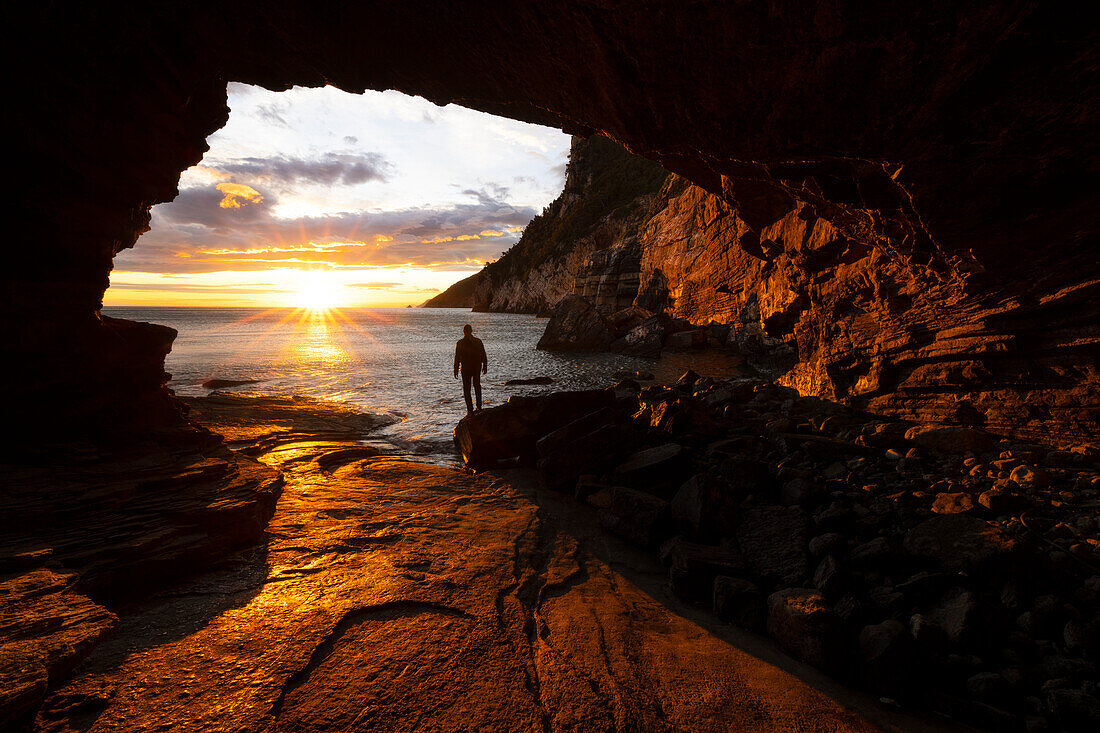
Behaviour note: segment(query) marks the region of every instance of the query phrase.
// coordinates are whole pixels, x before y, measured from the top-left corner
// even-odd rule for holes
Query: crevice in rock
[[[278,719],[285,704],[287,696],[307,681],[312,673],[330,656],[341,637],[351,629],[361,623],[376,618],[390,619],[432,613],[469,620],[475,620],[474,616],[458,608],[433,602],[408,600],[387,602],[353,609],[343,615],[332,630],[320,642],[314,649],[308,661],[304,667],[287,678],[283,685],[279,695],[269,712],[269,718]]]

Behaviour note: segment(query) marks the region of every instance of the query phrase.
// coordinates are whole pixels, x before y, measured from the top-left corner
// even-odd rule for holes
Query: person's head
[[[470,324],[466,324],[465,326],[464,324],[463,330],[464,336],[471,336],[472,334],[472,327]]]

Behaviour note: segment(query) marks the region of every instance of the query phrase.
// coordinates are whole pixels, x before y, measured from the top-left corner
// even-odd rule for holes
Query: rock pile
[[[969,427],[922,427],[861,413],[766,382],[747,380],[718,381],[689,372],[673,387],[618,385],[613,400],[537,441],[538,464],[548,486],[569,491],[598,509],[604,529],[660,552],[677,595],[710,607],[723,619],[773,636],[791,655],[903,703],[930,707],[983,727],[1010,730],[1086,730],[1100,724],[1096,661],[1100,656],[1100,546],[1097,518],[1100,451],[1090,444],[1063,451],[1004,440]]]
[[[694,326],[687,320],[633,306],[605,315],[584,296],[574,294],[563,297],[553,309],[545,331],[538,344],[538,349],[556,351],[611,351],[632,356],[658,358],[663,349],[688,350],[723,346],[730,327],[716,323],[703,328]]]

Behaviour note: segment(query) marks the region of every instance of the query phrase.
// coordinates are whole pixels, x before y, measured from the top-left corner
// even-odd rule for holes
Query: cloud
[[[287,184],[302,182],[331,186],[339,184],[352,185],[375,181],[386,181],[393,171],[394,166],[380,153],[369,152],[352,154],[344,153],[328,153],[317,159],[296,158],[284,156],[266,157],[248,157],[217,163],[210,166],[221,172],[241,178]]]
[[[349,136],[343,136],[343,142],[348,145],[354,145],[358,143],[358,138],[355,136]]]
[[[248,204],[263,202],[263,196],[250,186],[228,182],[216,184],[216,189],[224,194],[218,206],[223,209],[238,209]]]
[[[359,211],[291,218],[277,217],[278,195],[244,186],[256,194],[243,199],[234,194],[234,200],[246,202],[238,208],[222,208],[225,193],[212,185],[183,189],[174,201],[154,208],[151,231],[141,237],[134,248],[119,254],[114,265],[120,270],[165,273],[190,273],[229,270],[250,270],[308,265],[334,269],[382,266],[405,266],[444,270],[476,270],[516,242],[521,231],[536,213],[531,207],[513,205],[492,195],[503,187],[491,186],[468,192],[473,201],[447,206],[428,206],[385,211]]]
[[[406,283],[348,283],[348,287],[358,287],[367,291],[395,291],[399,293],[439,293],[439,287],[420,287]]]
[[[403,283],[393,282],[366,282],[364,283],[348,283],[347,286],[365,289],[380,290],[386,290],[403,287]]]
[[[289,292],[284,288],[277,287],[274,283],[261,283],[233,284],[229,286],[222,284],[209,285],[177,283],[146,283],[112,282],[110,288],[115,290],[159,291],[178,292],[211,293],[217,293],[230,290],[234,293],[246,293],[265,294],[279,292]]]

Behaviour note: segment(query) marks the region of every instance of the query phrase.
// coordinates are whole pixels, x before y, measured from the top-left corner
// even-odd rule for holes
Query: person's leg
[[[482,394],[480,378],[480,373],[476,372],[472,376],[473,384],[476,396],[476,406],[478,410],[482,410]]]
[[[462,378],[463,394],[468,413],[472,413],[474,408],[471,398],[471,376],[463,371]],[[479,405],[480,403],[480,386],[478,389],[478,393]]]

